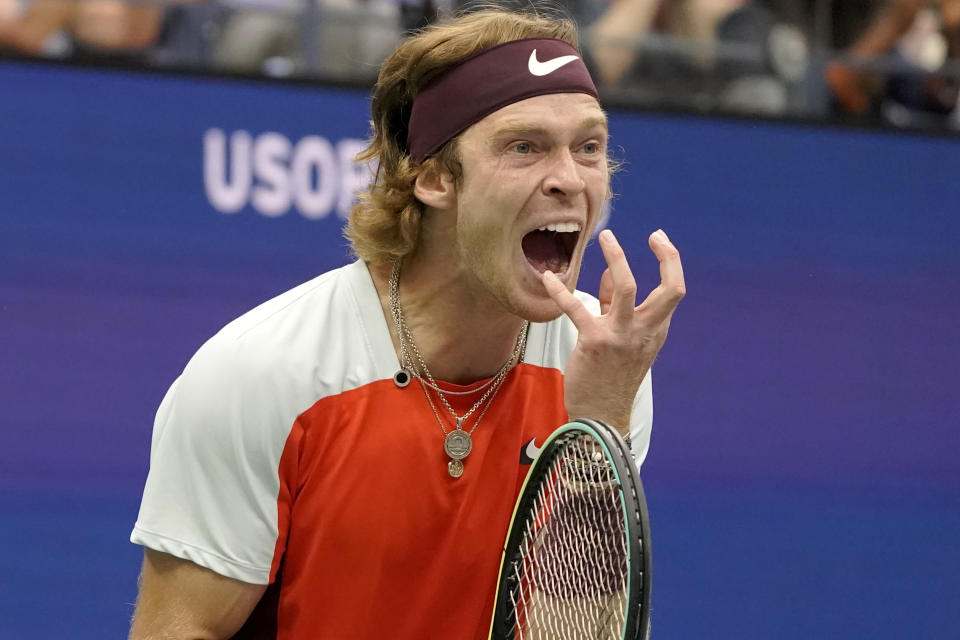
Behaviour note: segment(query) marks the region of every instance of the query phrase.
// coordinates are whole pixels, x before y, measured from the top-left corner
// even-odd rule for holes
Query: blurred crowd
[[[488,0],[484,3],[562,13],[578,22],[585,58],[609,99],[645,106],[806,117],[831,117],[912,127],[960,129],[957,105],[960,85],[960,0],[548,0]],[[379,63],[403,34],[451,14],[484,6],[473,0],[0,0],[0,53],[278,76],[300,76],[368,83],[375,75]]]

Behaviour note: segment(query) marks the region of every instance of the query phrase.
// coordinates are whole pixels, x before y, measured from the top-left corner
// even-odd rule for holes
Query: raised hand
[[[603,230],[599,236],[599,242],[608,266],[601,279],[599,294],[601,316],[594,316],[549,270],[543,274],[542,281],[549,295],[579,330],[579,338],[565,369],[564,382],[565,407],[570,418],[589,417],[604,420],[625,434],[628,429],[633,402],[640,385],[665,341],[673,313],[685,293],[685,284],[679,252],[661,229],[649,236],[649,246],[659,261],[661,282],[640,305],[636,306],[637,285],[623,250],[610,230]]]

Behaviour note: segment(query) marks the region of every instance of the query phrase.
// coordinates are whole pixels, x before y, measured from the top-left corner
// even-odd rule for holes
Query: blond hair
[[[416,250],[424,207],[414,196],[414,182],[421,171],[434,170],[451,175],[457,181],[463,176],[455,138],[448,142],[434,155],[419,165],[414,163],[406,149],[407,125],[414,98],[427,83],[441,71],[478,52],[506,42],[536,37],[557,38],[577,47],[576,27],[571,20],[528,12],[520,13],[497,8],[487,8],[428,28],[404,40],[381,67],[371,104],[373,135],[368,147],[358,156],[358,160],[375,163],[376,169],[371,186],[352,209],[345,233],[357,258],[377,265],[393,262]]]

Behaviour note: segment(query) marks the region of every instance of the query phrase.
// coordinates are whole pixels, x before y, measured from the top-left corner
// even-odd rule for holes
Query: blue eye
[[[514,144],[513,149],[518,153],[523,154],[527,154],[532,151],[532,147],[530,143],[526,142],[521,142]]]
[[[583,151],[588,154],[595,154],[600,152],[600,144],[593,142],[583,145]]]

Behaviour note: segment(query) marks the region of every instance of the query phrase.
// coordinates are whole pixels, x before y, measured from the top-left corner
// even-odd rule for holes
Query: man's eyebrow
[[[519,122],[506,125],[495,130],[494,136],[500,138],[509,137],[515,135],[547,135],[547,130],[541,125],[537,123],[525,123]]]
[[[514,135],[535,135],[546,136],[550,135],[550,131],[544,127],[540,123],[530,122],[518,122],[509,124],[497,129],[493,135],[498,138],[508,137]],[[579,130],[586,130],[601,127],[606,132],[608,128],[607,120],[605,116],[590,116],[581,121],[578,127]]]
[[[608,131],[608,122],[605,115],[590,116],[580,123],[580,129],[589,129],[600,126],[606,131]]]

